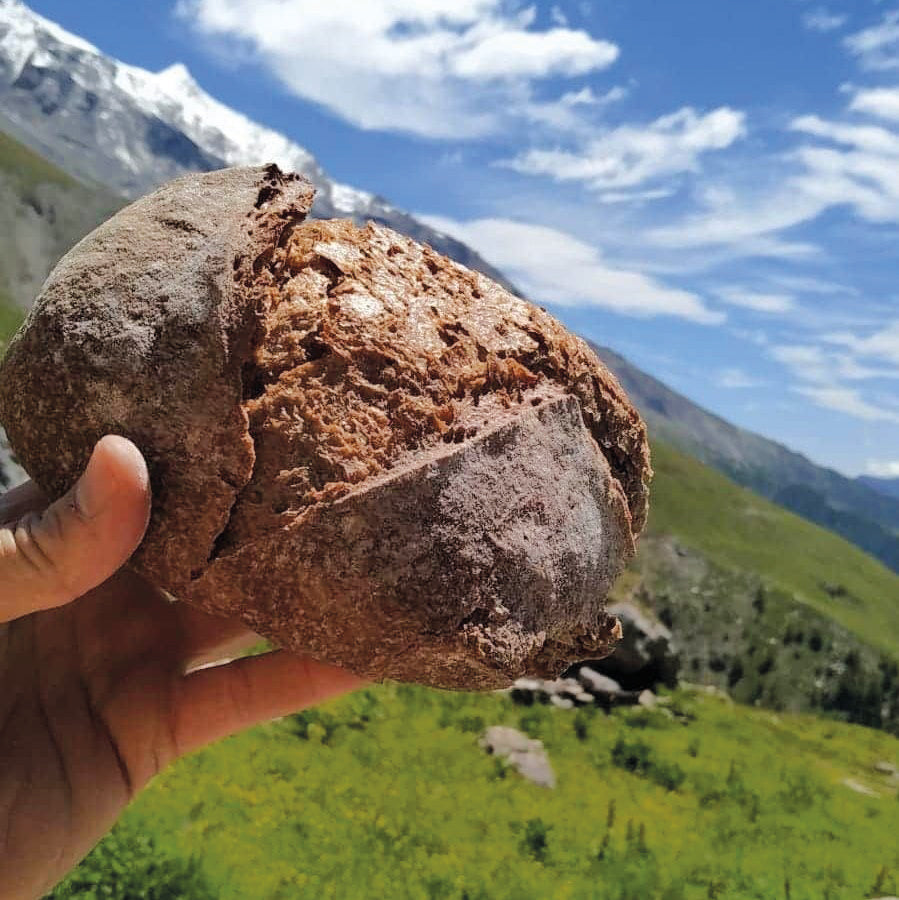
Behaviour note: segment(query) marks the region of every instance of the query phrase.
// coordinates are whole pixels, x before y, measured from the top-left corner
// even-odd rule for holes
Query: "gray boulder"
[[[542,787],[554,788],[556,783],[555,775],[541,741],[529,738],[526,734],[513,728],[504,726],[492,726],[486,729],[478,744],[490,754],[505,759],[525,778]]]
[[[623,636],[611,655],[601,660],[589,662],[589,666],[596,671],[612,678],[627,690],[637,691],[654,688],[660,684],[672,687],[677,684],[680,662],[675,638],[667,627],[638,606],[630,602],[620,602],[609,606],[609,613],[617,617],[622,625]]]

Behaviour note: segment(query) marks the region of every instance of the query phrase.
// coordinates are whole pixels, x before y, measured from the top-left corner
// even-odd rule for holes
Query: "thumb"
[[[17,522],[0,530],[0,623],[37,611],[63,605],[81,596],[104,581],[125,563],[142,539],[149,519],[150,493],[146,466],[140,451],[126,438],[110,435],[98,441],[84,474],[69,492],[42,512],[28,512]]]

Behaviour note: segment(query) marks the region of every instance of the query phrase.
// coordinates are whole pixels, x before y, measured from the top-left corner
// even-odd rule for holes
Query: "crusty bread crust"
[[[306,181],[268,166],[181,178],[129,207],[84,240],[55,269],[0,369],[0,415],[25,466],[42,487],[57,496],[74,481],[97,438],[111,430],[134,439],[148,459],[155,499],[150,529],[132,565],[178,597],[223,615],[236,615],[281,645],[347,666],[361,674],[467,688],[500,686],[526,672],[548,675],[572,660],[608,652],[618,632],[603,603],[645,523],[650,470],[645,428],[615,379],[586,346],[547,314],[483,277],[386,228],[343,221],[305,222],[313,191]]]

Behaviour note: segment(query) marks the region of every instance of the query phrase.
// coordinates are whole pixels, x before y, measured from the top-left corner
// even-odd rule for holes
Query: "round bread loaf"
[[[154,500],[149,530],[131,565],[174,596],[217,614],[236,616],[276,643],[369,676],[469,689],[503,686],[522,674],[554,675],[570,661],[607,654],[620,631],[605,609],[605,596],[633,551],[646,517],[650,468],[644,425],[616,381],[585,345],[544,312],[486,278],[389,229],[341,220],[306,221],[314,190],[304,178],[269,167],[228,170],[179,178],[126,208],[79,243],[56,267],[0,367],[0,417],[26,470],[52,497],[64,493],[82,470],[96,440],[110,431],[133,439],[148,461]]]

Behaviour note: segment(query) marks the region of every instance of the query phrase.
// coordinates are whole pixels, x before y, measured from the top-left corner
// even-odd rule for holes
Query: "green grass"
[[[73,187],[84,190],[84,186],[78,181],[38,154],[31,150],[9,135],[0,131],[0,169],[9,177],[14,179],[25,193],[40,184],[50,183],[66,187]]]
[[[687,545],[701,551],[717,562],[755,573],[851,630],[867,643],[899,659],[899,576],[843,539],[738,486],[714,470],[660,442],[653,443],[653,465],[657,473],[653,483],[649,525],[651,533],[676,535]]]
[[[0,290],[0,356],[1,358],[9,341],[15,333],[22,321],[25,315],[24,311],[22,310],[10,300]]]
[[[127,872],[147,862],[135,857],[135,840],[145,841],[158,878],[195,884],[191,890],[165,891],[158,883],[152,897],[287,898],[401,897],[420,898],[635,898],[855,898],[896,892],[899,882],[899,804],[895,782],[873,770],[877,761],[899,762],[899,740],[861,727],[734,706],[718,697],[675,694],[676,719],[661,711],[623,710],[608,717],[599,711],[515,706],[507,696],[452,694],[391,685],[370,689],[321,709],[255,729],[184,760],[156,780],[128,811],[104,851],[81,869],[107,888],[101,895],[60,888],[54,897],[127,897],[114,886],[128,877],[114,874],[115,843],[126,846]],[[480,730],[491,724],[511,724],[544,741],[559,782],[553,791],[533,785],[477,747]],[[873,793],[857,793],[846,781]]]

